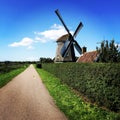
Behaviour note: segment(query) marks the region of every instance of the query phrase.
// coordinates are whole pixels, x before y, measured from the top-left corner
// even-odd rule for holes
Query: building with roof
[[[82,55],[78,58],[77,62],[81,62],[84,63],[88,62],[89,63],[95,62],[99,59],[98,58],[99,55],[97,51],[93,51],[87,52],[84,51]]]

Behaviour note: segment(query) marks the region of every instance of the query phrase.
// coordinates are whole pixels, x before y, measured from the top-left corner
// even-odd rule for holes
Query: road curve
[[[27,69],[16,77],[10,82],[7,85],[0,89],[0,120],[67,120],[67,119],[63,113],[57,108],[52,98],[44,85],[41,80],[33,65],[30,65]]]

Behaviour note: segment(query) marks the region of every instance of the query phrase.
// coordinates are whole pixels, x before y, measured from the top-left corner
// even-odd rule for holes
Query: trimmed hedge
[[[60,81],[64,83],[65,83],[74,89],[83,94],[93,102],[97,103],[100,106],[104,106],[109,109],[116,112],[120,112],[120,64],[116,64],[90,63],[58,63],[54,64],[54,63],[52,64],[42,64],[42,68],[47,71],[53,74],[62,80]]]
[[[30,64],[23,62],[14,62],[7,61],[3,62],[0,62],[0,74],[7,73],[13,70],[24,67],[26,67]]]

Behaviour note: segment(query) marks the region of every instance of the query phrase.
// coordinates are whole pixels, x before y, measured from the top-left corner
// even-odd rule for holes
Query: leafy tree
[[[40,63],[53,63],[54,62],[53,59],[49,58],[42,58],[41,56],[40,61]]]
[[[101,62],[112,62],[110,63],[115,62],[120,62],[120,52],[118,47],[119,46],[115,44],[114,40],[111,40],[109,44],[107,40],[102,42],[101,41],[101,46],[99,49],[97,46],[97,50],[99,54],[99,57],[98,61]]]

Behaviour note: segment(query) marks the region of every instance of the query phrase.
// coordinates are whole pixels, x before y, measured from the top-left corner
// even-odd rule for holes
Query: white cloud
[[[40,43],[45,43],[51,41],[55,41],[60,37],[65,34],[67,34],[66,30],[65,29],[62,25],[55,24],[51,26],[50,29],[40,32],[34,32],[34,38],[33,39],[29,37],[24,37],[21,41],[15,42],[12,43],[7,46],[14,47],[21,47],[19,46],[27,47],[27,49],[34,49],[33,44],[35,43],[42,42]],[[69,31],[72,33],[73,33],[73,31]]]
[[[35,56],[31,56],[26,58],[25,57],[26,61],[38,61],[39,59],[39,58]]]
[[[34,49],[34,47],[30,45],[30,46],[27,47],[27,49]]]
[[[24,38],[20,41],[19,42],[15,42],[9,45],[10,47],[14,47],[27,46],[29,50],[30,49],[32,48],[33,39],[29,38],[30,37],[26,37]]]
[[[46,30],[42,32],[34,32],[35,36],[36,34],[35,40],[37,41],[41,41],[39,42],[45,43],[52,40],[53,41],[57,40],[59,37],[65,34],[67,34],[67,33],[64,27],[60,25],[56,24],[52,25],[54,26],[51,26],[49,30]],[[72,30],[71,32],[73,33]]]
[[[60,25],[56,24],[55,24],[51,26],[51,29],[64,29],[64,27]]]
[[[47,43],[46,42],[45,38],[43,38],[36,36],[35,38],[35,42],[39,42],[39,41],[43,43]]]

